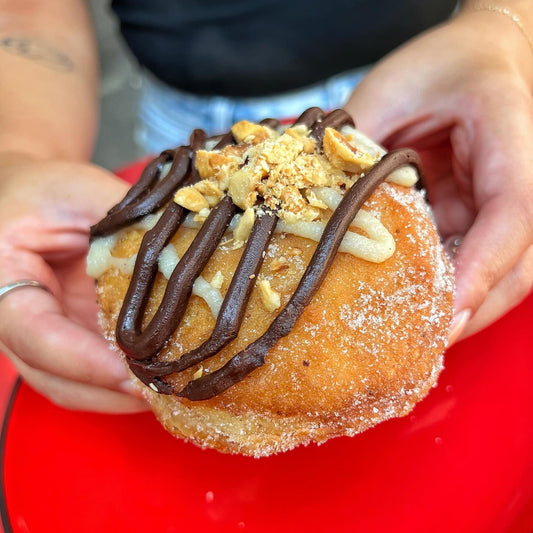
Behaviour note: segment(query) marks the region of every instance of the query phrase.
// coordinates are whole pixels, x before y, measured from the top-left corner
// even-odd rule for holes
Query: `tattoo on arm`
[[[70,57],[56,48],[42,41],[25,37],[2,36],[0,39],[0,49],[12,54],[23,57],[59,72],[68,73],[74,71],[74,63]]]

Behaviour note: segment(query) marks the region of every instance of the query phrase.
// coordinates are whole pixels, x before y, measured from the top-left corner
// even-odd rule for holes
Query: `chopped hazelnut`
[[[216,206],[224,194],[217,184],[212,181],[204,179],[195,184],[194,187],[196,189],[202,194],[208,203],[210,207]]]
[[[198,213],[194,215],[193,220],[195,222],[203,223],[206,220],[210,213],[210,209],[208,208],[202,208]]]
[[[262,300],[263,304],[267,310],[271,312],[279,308],[281,304],[280,299],[280,294],[272,289],[268,280],[262,280],[258,282],[258,286]]]
[[[316,145],[315,141],[310,137],[308,137],[302,129],[298,129],[293,127],[294,128],[288,128],[284,133],[288,135],[301,142],[302,144],[302,151],[308,154],[313,153],[315,149]]]
[[[245,210],[243,214],[240,218],[236,228],[233,233],[235,240],[245,242],[248,238],[254,224],[255,218],[255,212],[253,208],[250,207]]]
[[[287,259],[285,257],[281,256],[273,259],[270,264],[270,271],[275,272],[288,268],[290,267],[287,263]]]
[[[327,210],[328,208],[327,204],[318,198],[313,190],[309,189],[307,189],[305,193],[307,200],[311,206],[318,208],[318,209]]]
[[[371,155],[356,148],[349,144],[347,140],[337,131],[332,128],[326,128],[323,141],[323,148],[326,156],[333,166],[344,171],[360,174],[375,164],[375,160]]]
[[[271,137],[274,132],[269,128],[265,126],[244,120],[242,120],[233,125],[231,129],[233,135],[237,142],[245,142],[253,144],[257,144],[262,141]]]
[[[200,366],[198,370],[193,374],[192,379],[193,380],[200,379],[198,378],[202,377],[204,371],[203,366]]]
[[[216,289],[221,289],[224,279],[223,275],[221,271],[217,271],[213,277],[210,283],[211,286]]]
[[[228,191],[234,203],[243,209],[254,206],[257,196],[257,192],[254,190],[256,185],[259,180],[259,176],[255,175],[248,168],[244,167],[233,174],[229,182]]]
[[[303,251],[300,248],[296,247],[291,247],[287,252],[291,257],[303,255]]]
[[[225,151],[214,151],[198,150],[196,154],[196,161],[195,165],[199,174],[202,179],[215,179],[224,191],[227,187],[227,182],[230,175],[237,171],[242,161],[242,154]]]
[[[207,201],[199,191],[193,187],[189,186],[178,190],[174,197],[174,201],[178,204],[182,206],[191,211],[198,212],[205,208],[209,208],[209,205]]]
[[[295,213],[303,210],[308,206],[304,199],[297,187],[288,185],[281,190],[280,195],[281,200],[285,210],[291,211]]]

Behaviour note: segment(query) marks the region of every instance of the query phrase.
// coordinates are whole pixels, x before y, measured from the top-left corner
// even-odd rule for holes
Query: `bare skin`
[[[27,288],[11,293],[0,302],[0,349],[7,354],[29,384],[59,405],[75,409],[112,412],[131,412],[145,409],[144,402],[131,394],[132,388],[123,364],[100,335],[96,321],[94,282],[85,275],[85,257],[88,245],[88,228],[105,214],[106,210],[123,196],[127,187],[107,171],[89,164],[96,128],[98,71],[91,25],[83,1],[48,0],[2,0],[0,4],[0,67],[3,73],[0,85],[0,211],[0,285],[21,279],[36,279],[51,288],[53,295],[39,289]]]
[[[474,10],[480,3],[471,2],[461,14],[447,23],[416,38],[380,61],[356,89],[346,107],[357,119],[361,129],[390,148],[410,145],[422,154],[428,176],[427,189],[439,229],[444,239],[454,235],[465,236],[456,258],[456,337],[469,335],[484,328],[520,302],[531,290],[533,277],[533,50],[527,38],[509,17],[493,11]],[[522,2],[505,2],[518,13],[522,14],[523,28],[533,15],[532,5]]]
[[[94,282],[84,274],[89,227],[125,194],[126,186],[106,171],[88,163],[95,134],[97,110],[97,68],[91,27],[82,0],[0,0],[0,68],[4,74],[0,82],[0,263],[0,285],[19,279],[35,279],[50,287],[53,295],[32,287],[11,293],[0,301],[0,345],[30,385],[60,405],[71,408],[111,412],[129,412],[145,409],[145,403],[134,395],[123,364],[97,331]],[[469,334],[484,327],[510,309],[529,292],[533,278],[532,117],[533,51],[521,30],[509,17],[493,12],[477,11],[464,14],[408,43],[379,63],[356,90],[347,106],[362,129],[391,148],[407,144],[421,150],[429,170],[429,193],[443,237],[458,234],[465,236],[457,258],[457,327],[453,336]],[[521,18],[525,32],[533,36],[530,1],[506,2]]]

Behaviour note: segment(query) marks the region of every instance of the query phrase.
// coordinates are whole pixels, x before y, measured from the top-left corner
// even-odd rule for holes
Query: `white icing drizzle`
[[[210,139],[206,140],[204,150],[211,151],[212,151],[217,144],[220,140],[220,138],[216,138],[214,139]]]
[[[95,278],[99,278],[107,269],[115,268],[120,271],[132,274],[137,254],[127,258],[120,258],[112,256],[111,251],[119,240],[120,236],[120,232],[112,235],[95,239],[91,244],[87,258],[87,264],[86,271],[89,276]]]
[[[340,131],[351,145],[366,152],[379,161],[387,152],[384,148],[373,141],[360,131],[350,126],[343,126]],[[406,187],[410,187],[418,181],[418,175],[416,169],[411,165],[405,165],[396,169],[388,176],[387,181]]]
[[[162,165],[160,175],[159,173],[158,181],[162,180],[164,178],[168,175],[169,171],[172,166],[172,161],[168,161]]]
[[[352,232],[347,232],[341,244],[339,250],[370,262],[379,263],[391,257],[395,250],[395,242],[391,234],[379,220],[368,212],[360,209],[349,227],[356,227],[367,233],[369,237]],[[316,241],[320,240],[325,226],[325,222],[306,222],[288,223],[279,221],[275,231],[290,233]],[[322,201],[332,210],[336,209],[342,199],[342,195],[331,188],[324,187],[312,189],[317,198]]]
[[[203,277],[199,276],[195,281],[193,285],[192,293],[200,297],[206,302],[215,318],[217,318],[222,304],[223,298],[220,290],[214,287]],[[173,271],[180,259],[173,244],[168,244],[162,251],[160,255],[158,264],[160,272],[164,275],[166,279],[169,279]]]
[[[369,230],[365,229],[371,238],[366,237],[350,231],[346,233],[340,246],[339,251],[347,253],[359,258],[375,263],[380,263],[391,257],[395,249],[395,244],[389,232],[371,215],[364,211],[359,211],[362,215],[363,225],[367,226],[367,222],[371,222],[368,226]],[[324,222],[309,222],[303,221],[294,223],[290,223],[280,220],[276,227],[275,232],[279,233],[282,232],[289,233],[319,242],[326,225]],[[355,221],[360,228],[358,221]],[[374,221],[379,224],[373,224]]]
[[[183,222],[181,226],[192,229],[197,229],[201,228],[202,224],[202,223],[194,219],[197,213],[191,212],[189,213],[188,213]]]
[[[370,262],[380,263],[391,257],[395,250],[395,243],[391,234],[376,217],[361,209],[352,222],[350,227],[356,227],[367,233],[369,237],[364,236],[351,232],[347,232],[339,250]],[[326,223],[321,222],[309,222],[303,221],[291,223],[279,220],[275,232],[280,233],[288,233],[313,240],[319,242]],[[325,203],[330,210],[335,210],[342,199],[342,195],[334,189],[324,187],[312,189],[318,199]],[[183,225],[190,228],[198,229],[202,225],[193,220],[192,216],[188,216]],[[234,230],[238,225],[242,215],[236,214],[229,225],[229,230]]]
[[[142,229],[147,231],[152,229],[159,220],[163,214],[163,210],[159,210],[157,213],[151,214],[145,216],[130,227],[136,229]]]
[[[158,261],[158,269],[168,281],[175,267],[179,261],[179,257],[176,251],[174,246],[172,244],[168,244],[168,245],[164,247],[160,254]]]
[[[91,244],[87,259],[87,274],[94,278],[98,278],[105,272],[111,269],[115,269],[126,275],[132,275],[137,254],[135,254],[127,258],[119,258],[112,256],[111,252],[119,240],[121,232],[116,233],[116,234],[95,239]],[[217,318],[223,299],[223,297],[220,290],[214,287],[201,276],[194,281],[192,293],[198,296],[204,300],[210,309],[214,317]],[[179,261],[179,257],[173,245],[169,244],[161,252],[158,264],[159,270],[167,280],[169,279],[175,267]]]
[[[97,238],[92,241],[88,252],[86,272],[90,277],[97,278],[101,276],[107,270],[114,268],[126,274],[132,274],[137,254],[135,254],[127,258],[122,258],[114,257],[111,252],[119,241],[125,230],[121,230],[111,235]],[[133,229],[140,229],[148,231],[153,228],[161,216],[163,211],[158,212],[144,217],[130,227]]]

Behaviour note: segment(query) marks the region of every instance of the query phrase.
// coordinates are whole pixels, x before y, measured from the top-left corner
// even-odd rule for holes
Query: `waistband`
[[[344,106],[353,89],[367,72],[369,67],[364,67],[336,75],[320,83],[300,89],[268,96],[245,98],[241,97],[211,96],[196,95],[173,88],[156,78],[148,72],[144,74],[140,101],[139,116],[140,121],[136,134],[137,141],[147,153],[154,153],[170,147],[186,143],[193,128],[203,128],[209,136],[227,131],[232,124],[240,120],[258,121],[267,117],[282,119],[295,118],[308,107],[317,106],[327,110]]]

